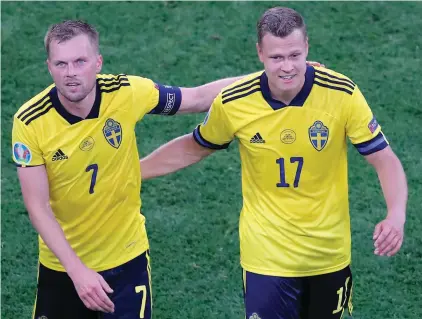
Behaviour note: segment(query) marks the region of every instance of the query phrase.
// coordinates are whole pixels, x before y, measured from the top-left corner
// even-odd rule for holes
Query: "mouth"
[[[279,76],[280,79],[287,81],[291,80],[297,75],[287,75],[283,76]]]
[[[75,82],[67,82],[69,83],[65,83],[65,86],[71,87],[75,87],[81,85],[79,83]]]

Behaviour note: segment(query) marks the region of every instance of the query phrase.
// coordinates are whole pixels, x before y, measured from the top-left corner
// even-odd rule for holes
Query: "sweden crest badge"
[[[122,139],[122,128],[119,122],[109,118],[110,119],[107,119],[103,128],[103,132],[104,136],[109,144],[113,147],[117,149],[121,145]]]
[[[321,151],[327,144],[329,135],[329,129],[320,121],[315,121],[313,125],[310,127],[308,131],[310,140],[312,145],[317,151]]]

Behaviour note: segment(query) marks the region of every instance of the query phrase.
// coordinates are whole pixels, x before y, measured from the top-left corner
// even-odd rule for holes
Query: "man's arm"
[[[28,211],[31,222],[46,244],[57,257],[73,281],[80,297],[84,303],[89,309],[110,312],[114,312],[114,305],[103,291],[112,292],[112,290],[100,275],[86,267],[79,258],[69,244],[60,225],[57,221],[51,208],[49,201],[49,187],[47,173],[44,165],[23,168],[18,166],[18,176],[20,181],[22,193],[25,205]]]
[[[404,234],[404,226],[406,218],[406,208],[408,191],[406,177],[400,161],[389,146],[384,149],[375,153],[366,156],[367,161],[374,166],[377,172],[383,192],[387,207],[387,217],[375,227],[374,236],[375,254],[391,256],[397,253],[402,245]]]
[[[190,133],[177,138],[163,145],[147,156],[141,159],[140,161],[142,180],[148,179],[169,174],[198,162],[215,151],[201,146],[194,140],[192,133]]]
[[[219,94],[222,89],[238,80],[242,79],[244,75],[236,77],[232,77],[214,81],[204,85],[192,88],[181,88],[182,97],[182,101],[179,109],[177,114],[207,112],[215,97]],[[308,65],[325,67],[326,66],[318,62],[312,61],[307,61]]]
[[[227,78],[208,83],[201,86],[196,87],[192,88],[181,88],[182,97],[182,101],[179,109],[177,114],[207,112],[209,109],[213,101],[223,88],[227,86],[244,77],[245,76],[235,77]]]

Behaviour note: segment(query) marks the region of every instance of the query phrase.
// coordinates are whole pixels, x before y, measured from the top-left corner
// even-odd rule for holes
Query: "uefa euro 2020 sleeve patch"
[[[13,146],[13,155],[15,162],[21,165],[26,165],[30,164],[32,158],[32,154],[28,146],[23,143],[19,142],[15,142]]]

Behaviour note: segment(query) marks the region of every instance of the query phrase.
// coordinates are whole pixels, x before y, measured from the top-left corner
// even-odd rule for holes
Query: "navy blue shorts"
[[[141,255],[122,265],[112,269],[99,272],[114,292],[109,295],[115,306],[115,311],[112,315],[87,309],[76,292],[72,281],[66,272],[61,272],[52,270],[40,264],[39,269],[37,293],[33,317],[35,319],[108,319],[129,319],[138,318],[151,319],[152,307],[151,282],[150,275],[149,252],[146,252]]]
[[[336,272],[321,275],[305,277],[279,277],[256,274],[243,270],[244,298],[246,313],[246,319],[341,319],[347,309],[351,316],[353,307],[352,304],[352,276],[350,266],[344,269]]]

